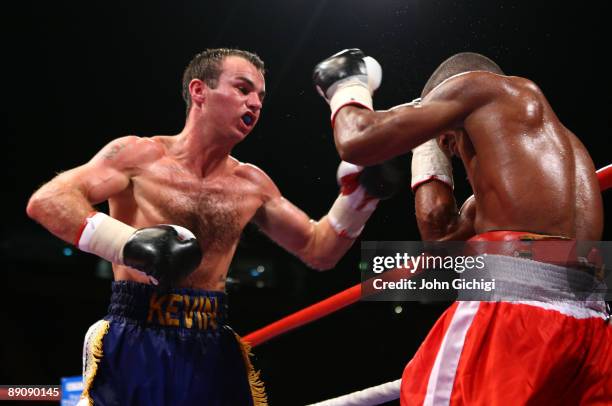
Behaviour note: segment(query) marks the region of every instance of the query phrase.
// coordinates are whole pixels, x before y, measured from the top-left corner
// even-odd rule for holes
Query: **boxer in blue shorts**
[[[264,397],[263,388],[256,373],[248,360],[248,349],[226,323],[225,295],[221,292],[182,288],[161,294],[152,286],[128,281],[118,281],[113,284],[111,303],[108,316],[93,326],[88,333],[85,344],[84,375],[87,391],[84,397],[100,404],[191,405],[206,400],[205,404],[221,404],[244,405],[252,404],[255,398],[260,404]]]
[[[375,171],[367,177],[360,176],[370,169],[343,163],[338,173],[342,191],[327,215],[316,222],[283,197],[273,181],[260,168],[240,162],[230,155],[233,147],[247,136],[258,122],[265,94],[264,64],[255,54],[236,49],[212,49],[196,55],[186,69],[183,78],[183,96],[187,105],[187,116],[184,128],[178,135],[146,137],[128,136],[113,140],[87,163],[58,175],[33,194],[26,212],[56,236],[113,263],[114,278],[113,297],[108,316],[93,327],[88,335],[84,400],[100,404],[198,404],[215,405],[265,403],[267,396],[248,362],[247,351],[224,323],[223,297],[226,276],[241,233],[247,223],[252,222],[274,241],[315,269],[330,269],[353,243],[382,195],[376,175],[387,171]],[[95,211],[94,205],[108,200],[110,215]]]

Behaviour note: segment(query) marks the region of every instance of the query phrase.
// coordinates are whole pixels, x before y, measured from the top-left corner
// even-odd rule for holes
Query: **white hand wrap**
[[[364,227],[366,222],[375,210],[379,200],[366,194],[365,188],[358,183],[358,177],[363,167],[343,161],[339,166],[337,175],[339,183],[341,186],[341,193],[334,203],[327,217],[330,224],[338,235],[350,238],[356,238],[360,234]]]
[[[454,187],[451,162],[439,147],[436,139],[432,139],[411,150],[413,152],[411,169],[412,173],[411,187],[414,192],[420,185],[431,180],[435,179],[445,183],[452,188]]]
[[[332,123],[334,122],[337,112],[343,107],[347,105],[358,105],[373,111],[373,104],[372,97],[368,88],[360,81],[353,80],[345,82],[339,84],[337,89],[333,95],[330,101],[331,115]]]
[[[332,95],[329,102],[331,110],[331,120],[333,125],[337,112],[343,107],[347,105],[358,105],[373,111],[372,93],[380,86],[382,78],[382,69],[379,63],[372,57],[367,56],[362,59],[366,66],[367,78],[362,75],[349,77],[335,84],[329,89],[327,93]]]
[[[98,212],[84,220],[86,224],[81,234],[77,243],[78,248],[82,251],[95,254],[104,259],[116,264],[123,264],[123,248],[126,242],[136,230],[136,229],[117,220],[103,213]]]

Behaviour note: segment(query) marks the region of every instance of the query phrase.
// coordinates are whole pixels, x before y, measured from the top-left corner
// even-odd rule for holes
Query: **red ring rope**
[[[602,192],[608,189],[612,188],[612,164],[609,165],[604,167],[600,169],[596,172],[600,185],[601,190]]]
[[[356,302],[361,298],[361,283],[360,283],[330,297],[294,313],[268,325],[245,336],[243,339],[248,342],[254,347],[267,341],[270,339],[325,316]],[[597,170],[597,175],[602,192],[608,189],[612,188],[612,164]]]

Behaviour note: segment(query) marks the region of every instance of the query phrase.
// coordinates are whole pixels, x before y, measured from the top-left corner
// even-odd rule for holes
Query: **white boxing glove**
[[[341,188],[340,194],[333,205],[328,214],[328,220],[333,229],[341,236],[351,238],[355,238],[360,234],[364,227],[366,222],[374,211],[379,201],[379,199],[372,196],[367,193],[365,187],[359,183],[359,177],[363,170],[363,167],[342,161],[338,168],[337,175],[338,182]]]

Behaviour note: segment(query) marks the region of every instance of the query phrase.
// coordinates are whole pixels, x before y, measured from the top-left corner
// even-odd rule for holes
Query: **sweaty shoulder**
[[[234,171],[235,175],[248,181],[258,188],[263,195],[268,199],[280,196],[280,192],[275,184],[269,176],[261,169],[255,165],[236,161],[237,165]]]
[[[542,92],[536,84],[529,80],[521,77],[501,75],[484,71],[473,71],[458,74],[449,78],[432,90],[425,100],[453,100],[461,102],[471,111],[480,111],[480,107],[491,107],[497,110],[501,109],[508,113],[517,114],[524,119],[531,117],[535,119],[541,117],[543,97]]]
[[[519,85],[517,79],[521,81],[526,81],[525,79],[501,75],[490,72],[482,71],[471,71],[454,75],[446,79],[433,89],[424,99],[425,100],[480,98],[488,99],[508,93],[512,93],[516,91],[514,88]]]
[[[163,144],[151,138],[141,137],[130,135],[113,140],[108,144],[96,155],[95,160],[102,160],[106,164],[119,167],[132,167],[159,159],[164,153],[165,149]]]

